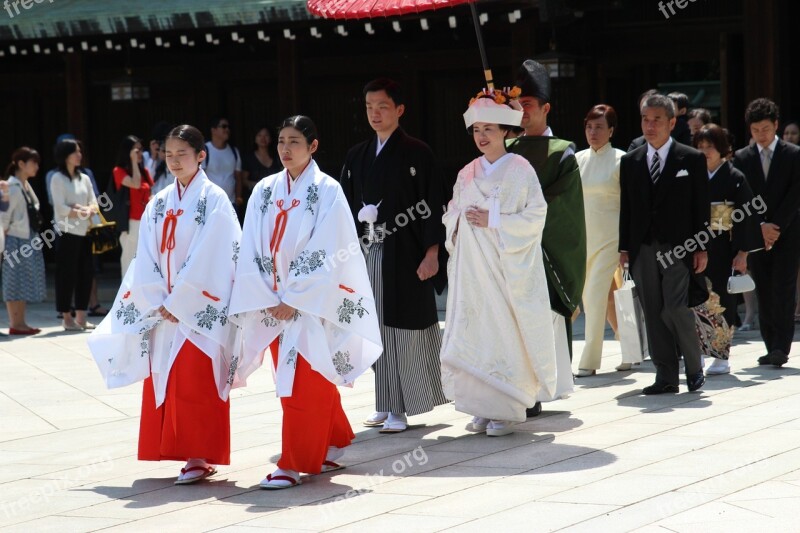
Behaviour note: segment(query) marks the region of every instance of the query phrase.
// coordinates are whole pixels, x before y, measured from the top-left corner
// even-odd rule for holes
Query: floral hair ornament
[[[497,89],[492,90],[484,89],[470,100],[468,109],[463,115],[467,129],[477,122],[515,126],[520,126],[523,114],[517,99],[521,93],[521,89],[516,86],[510,89],[506,87],[501,90]]]

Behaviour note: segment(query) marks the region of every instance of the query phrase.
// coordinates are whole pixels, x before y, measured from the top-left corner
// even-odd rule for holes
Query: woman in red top
[[[113,176],[117,189],[124,186],[129,188],[130,198],[128,222],[128,227],[120,227],[120,246],[122,250],[120,261],[123,278],[137,250],[140,221],[146,205],[149,200],[153,181],[143,164],[143,147],[139,138],[132,135],[124,138],[120,146],[117,159],[117,165],[113,170]]]

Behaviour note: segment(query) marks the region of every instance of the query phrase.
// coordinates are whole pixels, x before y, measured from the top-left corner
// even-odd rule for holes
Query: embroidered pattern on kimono
[[[314,210],[314,206],[319,200],[318,192],[319,192],[318,185],[313,184],[308,187],[306,200],[307,204],[306,209],[310,211],[313,214],[315,214]]]
[[[126,306],[123,302],[120,302],[120,307],[116,313],[116,319],[123,319],[123,324],[126,325],[134,324],[138,319],[141,315],[140,311],[136,307],[134,303],[132,302]]]
[[[351,319],[354,314],[357,314],[359,318],[363,318],[364,315],[370,313],[361,305],[364,298],[360,298],[357,303],[347,298],[344,298],[342,304],[337,309],[339,318],[339,322],[351,323]]]
[[[158,223],[159,218],[164,218],[165,214],[165,208],[166,210],[165,203],[163,197],[156,198],[155,204],[153,210],[153,219],[154,223]]]
[[[269,207],[269,206],[273,204],[272,197],[272,191],[271,187],[265,187],[262,192],[261,197],[261,201],[260,210],[262,214],[265,214]]]
[[[290,263],[289,269],[294,275],[307,274],[313,272],[324,265],[326,254],[325,250],[316,250],[312,252],[304,250],[297,258]]]
[[[350,363],[350,353],[347,351],[343,352],[338,350],[334,355],[333,359],[334,361],[334,365],[338,374],[344,376],[354,369]]]
[[[194,219],[197,224],[201,225],[205,224],[206,216],[206,197],[204,196],[198,201]]]

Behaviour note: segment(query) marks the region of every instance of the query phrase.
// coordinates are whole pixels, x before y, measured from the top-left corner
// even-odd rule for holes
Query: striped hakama
[[[367,269],[375,296],[375,300],[384,348],[384,353],[373,366],[375,373],[376,410],[380,412],[405,413],[410,416],[427,412],[439,405],[449,403],[442,390],[439,354],[441,347],[441,334],[438,322],[422,330],[409,330],[385,326],[383,320],[383,292],[382,275],[383,243],[371,243],[366,254]]]

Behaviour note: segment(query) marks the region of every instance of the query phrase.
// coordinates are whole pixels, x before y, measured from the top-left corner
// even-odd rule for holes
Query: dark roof
[[[305,0],[219,0],[213,1],[183,0],[45,0],[40,3],[31,0],[28,9],[24,9],[21,3],[10,2],[6,4],[0,3],[0,41],[58,38],[198,29],[205,29],[313,19],[307,10]]]

